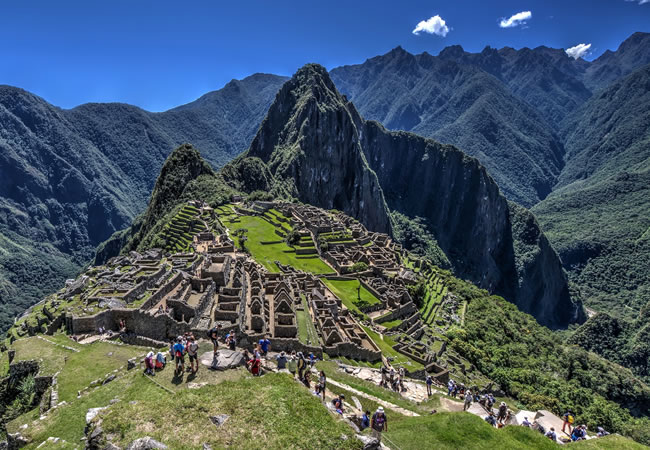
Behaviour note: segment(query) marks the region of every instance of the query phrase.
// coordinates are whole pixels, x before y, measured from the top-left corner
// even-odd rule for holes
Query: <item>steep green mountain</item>
[[[593,90],[604,88],[612,82],[620,78],[629,74],[641,66],[650,62],[650,33],[636,32],[622,43],[615,52],[609,50],[605,51],[601,56],[592,62],[586,70],[584,78],[585,84]]]
[[[582,59],[574,60],[567,55],[564,50],[541,46],[534,49],[524,48],[517,50],[507,47],[498,50],[488,46],[481,53],[467,53],[459,45],[445,48],[440,54],[440,58],[478,67],[494,76],[503,82],[513,94],[536,108],[547,121],[554,127],[558,125],[566,115],[590,97],[591,93],[583,84],[582,78],[588,63]]]
[[[641,308],[650,301],[650,271],[645,263],[650,255],[650,149],[650,66],[645,66],[596,94],[567,120],[564,132],[567,137],[567,164],[560,178],[559,188],[533,209],[549,238],[559,252],[572,277],[583,290],[587,304],[597,309],[620,316],[635,317]]]
[[[276,92],[284,81],[282,77],[258,74],[240,81],[234,80],[220,90],[205,95],[193,103],[162,113],[151,113],[126,104],[87,104],[68,110],[60,109],[23,90],[0,85],[0,273],[0,330],[6,329],[14,315],[73,275],[92,257],[96,246],[116,231],[127,227],[135,216],[143,210],[160,167],[171,150],[188,139],[201,144],[208,161],[218,167],[230,160],[248,145]]]
[[[307,65],[298,71],[279,93],[249,150],[223,170],[224,178],[232,184],[236,183],[234,174],[242,173],[241,166],[256,167],[260,175],[250,177],[254,183],[236,185],[247,193],[260,189],[322,207],[339,209],[358,218],[370,229],[390,230],[389,208],[412,218],[420,217],[459,275],[516,303],[521,309],[534,315],[542,323],[556,328],[582,319],[580,304],[572,302],[566,278],[559,259],[529,212],[506,201],[496,184],[477,160],[452,147],[407,132],[389,132],[378,123],[363,120],[354,107],[337,91],[325,70],[317,65]]]
[[[576,331],[570,339],[569,343],[578,345],[607,359],[629,368],[637,375],[644,379],[646,383],[650,381],[650,305],[648,305],[636,320],[628,322],[617,318],[605,313],[600,313],[590,319]]]
[[[549,194],[562,168],[564,150],[559,140],[541,114],[528,104],[514,95],[502,81],[478,67],[454,61],[450,56],[454,48],[443,51],[439,58],[428,54],[412,55],[398,47],[387,54],[370,59],[362,64],[332,69],[331,76],[338,88],[357,106],[364,117],[381,122],[390,129],[409,131],[455,145],[481,161],[508,197],[526,206],[532,205]]]

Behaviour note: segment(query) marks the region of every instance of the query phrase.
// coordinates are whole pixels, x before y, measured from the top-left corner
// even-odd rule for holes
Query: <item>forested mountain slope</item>
[[[208,161],[218,168],[246,148],[284,78],[272,75],[257,74],[240,81],[234,80],[220,90],[207,94],[194,102],[164,113],[151,113],[127,104],[87,104],[68,110],[58,108],[23,90],[7,86],[0,86],[0,267],[0,329],[5,329],[15,315],[72,276],[92,257],[96,246],[116,231],[127,227],[144,208],[162,163],[173,148],[189,139],[200,144]]]

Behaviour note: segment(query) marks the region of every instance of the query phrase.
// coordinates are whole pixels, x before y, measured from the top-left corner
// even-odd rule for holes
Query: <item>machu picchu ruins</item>
[[[440,334],[453,322],[443,306],[452,301],[436,271],[425,262],[412,258],[386,234],[369,231],[358,221],[338,211],[327,211],[313,206],[279,202],[239,202],[213,208],[199,200],[185,204],[164,229],[165,247],[113,257],[104,265],[90,268],[76,279],[67,281],[65,288],[29,310],[9,333],[10,339],[56,330],[62,326],[73,336],[91,336],[105,329],[127,343],[160,347],[176,336],[189,332],[202,336],[218,323],[226,333],[234,332],[243,347],[268,335],[273,341],[275,349],[296,350],[336,358],[373,362],[382,361],[382,350],[375,341],[383,334],[394,340],[388,360],[398,359],[413,376],[424,378],[428,372],[443,385],[452,373],[457,378],[471,380],[473,368],[446,349]],[[406,288],[424,276],[431,285],[425,306],[419,311]],[[267,259],[266,250],[271,248],[278,260]],[[252,226],[265,228],[255,233]]]

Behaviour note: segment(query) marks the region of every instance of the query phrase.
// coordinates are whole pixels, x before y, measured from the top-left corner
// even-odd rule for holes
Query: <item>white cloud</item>
[[[422,32],[438,35],[444,37],[447,35],[450,29],[446,24],[445,20],[438,15],[436,15],[425,21],[420,21],[412,32],[413,34],[418,35]]]
[[[630,2],[635,2],[641,5],[645,4],[650,3],[650,0],[624,0]]]
[[[566,54],[570,57],[577,59],[581,58],[588,54],[592,44],[581,43],[573,47],[569,48],[565,50]]]
[[[515,27],[521,25],[525,25],[529,19],[531,19],[532,15],[531,11],[523,11],[513,15],[507,19],[505,17],[500,20],[499,26],[502,28],[508,28]]]

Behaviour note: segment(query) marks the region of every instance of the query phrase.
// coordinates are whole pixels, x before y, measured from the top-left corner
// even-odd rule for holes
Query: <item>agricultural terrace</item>
[[[360,287],[360,282],[356,280],[337,280],[323,279],[328,288],[339,298],[347,308],[360,314],[362,314],[360,308],[380,303],[380,300],[376,297],[362,285],[361,286],[360,292],[356,290]]]

